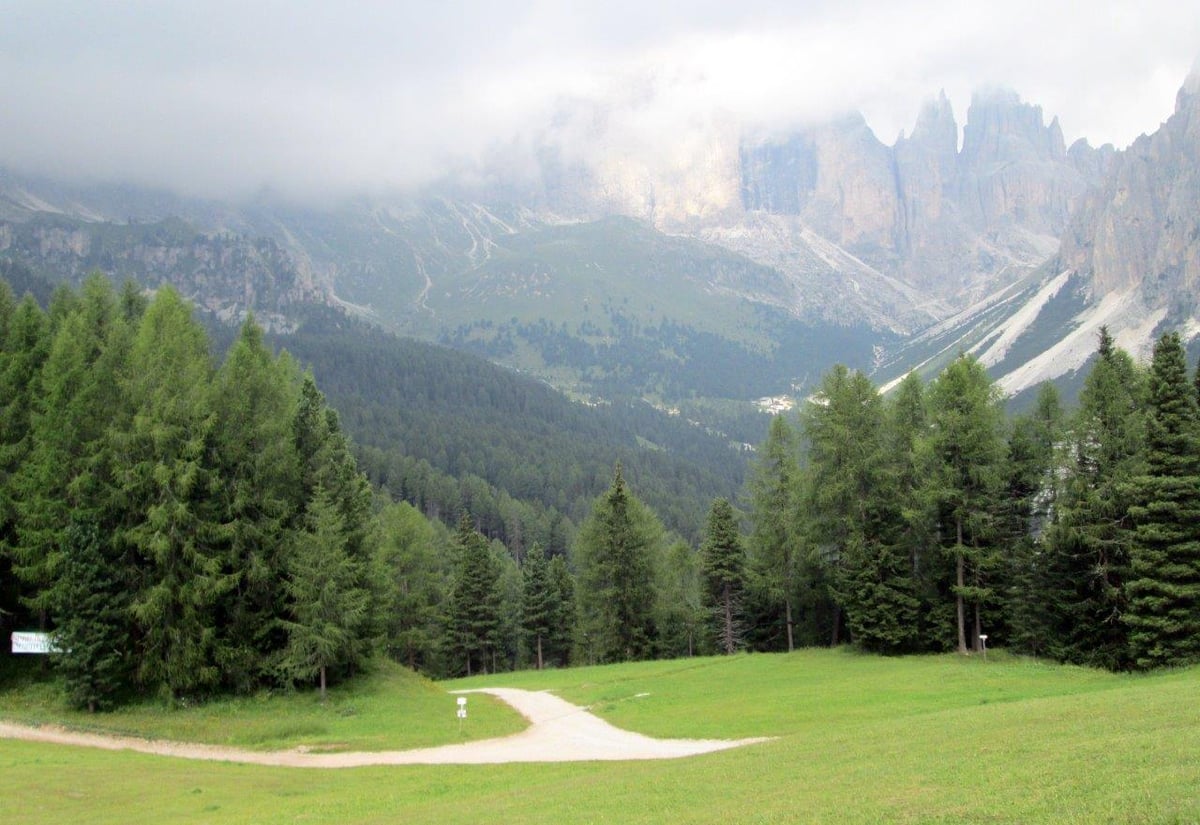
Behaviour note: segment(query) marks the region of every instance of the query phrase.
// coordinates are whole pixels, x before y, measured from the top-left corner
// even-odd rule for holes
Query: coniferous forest
[[[213,342],[186,302],[168,286],[151,296],[93,275],[77,292],[62,286],[43,305],[0,282],[0,619],[5,629],[41,629],[55,634],[50,668],[79,706],[101,709],[143,695],[181,702],[266,688],[325,687],[384,655],[436,675],[812,645],[852,644],[872,652],[983,651],[988,646],[1108,669],[1144,669],[1200,661],[1200,376],[1190,376],[1180,336],[1163,335],[1148,366],[1139,366],[1103,332],[1076,410],[1064,410],[1052,386],[1045,386],[1031,411],[1011,419],[982,365],[963,354],[927,385],[912,374],[885,398],[863,373],[835,367],[799,413],[773,419],[736,503],[722,491],[742,473],[731,450],[729,475],[674,472],[674,486],[653,490],[654,502],[675,502],[665,516],[644,500],[619,451],[610,456],[602,483],[569,475],[585,462],[594,476],[597,444],[567,446],[555,457],[553,432],[524,460],[513,430],[488,423],[484,398],[461,417],[420,418],[407,443],[381,438],[356,448],[314,377],[249,319],[216,360]],[[397,384],[414,379],[425,396],[439,392],[429,372],[391,360],[379,342],[359,369],[383,386],[379,403],[354,408],[362,433],[396,431],[407,412]],[[353,357],[309,340],[303,362],[355,364]],[[432,453],[473,438],[490,443],[453,461]],[[669,468],[672,452],[710,449],[684,438],[657,452]]]

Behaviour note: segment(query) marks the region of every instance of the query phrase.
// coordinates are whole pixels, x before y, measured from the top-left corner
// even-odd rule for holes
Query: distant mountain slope
[[[493,500],[485,502],[466,480],[473,477],[516,500],[531,505],[542,523],[557,513],[579,523],[594,497],[608,487],[615,462],[623,462],[626,479],[671,527],[696,540],[710,501],[717,496],[735,497],[742,487],[748,454],[728,437],[633,400],[592,407],[571,402],[544,384],[465,353],[394,336],[327,311],[290,334],[275,336],[274,340],[312,368],[320,386],[342,417],[345,428],[368,453],[367,470],[398,495],[429,506],[452,522],[459,506],[470,510],[488,534],[507,539],[513,528]],[[444,479],[419,478],[414,462],[424,461]],[[768,418],[760,414],[757,443],[765,434]],[[527,524],[526,542],[536,534]]]

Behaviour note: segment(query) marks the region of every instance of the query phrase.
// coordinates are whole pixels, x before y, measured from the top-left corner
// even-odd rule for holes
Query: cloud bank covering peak
[[[1006,3],[865,2],[630,2],[484,2],[335,4],[327,2],[128,2],[9,0],[0,42],[0,167],[79,181],[123,181],[209,197],[244,197],[267,191],[301,199],[422,186],[456,170],[478,170],[498,158],[517,168],[548,140],[567,157],[602,153],[648,165],[670,165],[692,131],[742,127],[777,133],[859,109],[885,144],[914,122],[922,101],[945,89],[961,127],[973,89],[1002,84],[1059,119],[1066,137],[1124,146],[1169,116],[1178,89],[1200,51],[1200,16],[1185,13],[1176,0],[1095,3],[1087,6],[1018,0]]]

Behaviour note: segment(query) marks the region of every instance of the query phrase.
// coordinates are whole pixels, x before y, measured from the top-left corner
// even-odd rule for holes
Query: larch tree
[[[212,371],[206,333],[193,319],[191,307],[170,287],[161,288],[142,318],[130,354],[128,395],[133,413],[129,431],[117,435],[120,444],[113,454],[123,467],[120,480],[129,521],[116,539],[136,552],[140,569],[131,608],[139,629],[142,647],[138,675],[144,685],[157,687],[173,698],[209,693],[220,683],[217,623],[218,605],[236,582],[216,552],[221,536],[212,453],[215,420],[211,396]]]
[[[380,598],[385,648],[391,658],[414,669],[428,666],[437,659],[437,643],[441,635],[441,615],[447,596],[449,569],[441,549],[446,541],[438,529],[409,504],[402,502],[384,506],[376,516],[372,544],[376,547],[375,580],[381,589]]]
[[[41,390],[34,403],[31,420],[31,448],[13,483],[20,500],[17,510],[20,534],[19,573],[31,589],[30,606],[40,611],[48,611],[66,553],[66,534],[74,515],[98,519],[102,493],[96,477],[98,461],[104,450],[108,428],[122,402],[113,354],[123,358],[125,354],[120,342],[125,324],[118,317],[116,297],[106,279],[94,275],[84,283],[82,299],[60,320],[40,376]]]
[[[299,517],[294,494],[299,484],[299,464],[289,428],[296,401],[296,375],[290,361],[275,358],[263,341],[262,331],[251,317],[246,320],[215,377],[214,400],[216,423],[214,433],[215,453],[222,482],[219,489],[217,517],[223,525],[220,547],[222,563],[235,580],[221,616],[221,666],[224,680],[236,690],[247,691],[264,675],[263,666],[285,641],[273,619],[283,607],[277,585],[284,573],[287,547],[292,536],[287,527]]]
[[[967,606],[973,611],[970,649],[980,650],[983,605],[994,597],[988,576],[1000,566],[996,545],[1004,457],[1003,422],[999,393],[978,360],[964,353],[947,366],[930,388],[931,444],[937,470],[931,479],[931,489],[941,515],[942,547],[954,564],[954,579],[950,589],[954,597],[958,652],[968,652]]]
[[[884,451],[884,407],[878,392],[865,375],[838,365],[826,375],[803,416],[811,479],[808,511],[812,534],[829,571],[833,594],[857,643],[872,650],[895,651],[908,647],[916,631],[917,606],[907,548],[895,539],[900,518],[896,481],[888,477]],[[831,643],[838,644],[841,611],[834,613]]]
[[[295,548],[287,559],[285,588],[288,604],[285,617],[280,621],[288,640],[279,655],[278,670],[286,680],[299,682],[317,677],[322,703],[325,699],[329,671],[332,667],[353,665],[358,651],[357,645],[370,618],[370,591],[363,587],[360,566],[350,554],[343,516],[337,503],[324,487],[319,485],[305,515],[306,526],[294,535]]]

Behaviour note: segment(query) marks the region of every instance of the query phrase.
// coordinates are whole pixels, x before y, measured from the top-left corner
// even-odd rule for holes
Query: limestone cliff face
[[[203,307],[227,318],[237,318],[252,310],[266,326],[287,327],[289,313],[304,304],[328,302],[329,296],[310,268],[267,238],[250,239],[233,233],[199,232],[180,219],[168,219],[150,224],[91,223],[59,215],[40,213],[20,222],[0,222],[0,251],[56,278],[77,280],[98,269],[118,282],[129,277],[149,287],[168,282]]]
[[[780,144],[743,147],[741,154],[743,204],[747,209],[799,216],[821,235],[850,250],[876,251],[893,247],[901,213],[890,149],[879,142],[859,113],[796,135]]]
[[[985,230],[1003,224],[1017,225],[1035,233],[1058,236],[1064,227],[1072,204],[1086,189],[1087,183],[1068,158],[1061,130],[1056,118],[1045,127],[1041,108],[1022,103],[1013,92],[992,92],[974,96],[965,125],[960,163],[961,175],[958,199],[965,217],[976,228]]]
[[[881,145],[859,115],[741,151],[743,205],[747,210],[799,216],[806,226],[850,251],[876,269],[953,308],[993,291],[1054,254],[1070,213],[1085,192],[1100,180],[1112,155],[1081,144],[1068,153],[1057,120],[1045,126],[1041,109],[1022,102],[1014,92],[994,91],[976,95],[969,110],[960,152],[957,126],[950,102],[943,93],[923,106],[911,137],[901,136],[893,147]]]
[[[1200,301],[1200,74],[1192,74],[1179,93],[1174,114],[1152,135],[1143,135],[1116,159],[1103,185],[1078,212],[1064,236],[1062,258],[1064,265],[1090,275],[1093,294],[1099,295],[1139,288],[1146,303],[1193,316]]]

